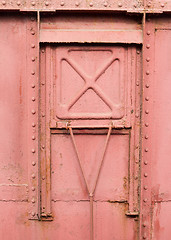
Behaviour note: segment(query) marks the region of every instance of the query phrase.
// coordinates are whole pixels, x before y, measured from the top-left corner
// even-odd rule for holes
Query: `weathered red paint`
[[[170,2],[144,1],[101,2],[96,1],[74,2],[69,1],[23,2],[2,1],[0,6],[3,11],[20,9],[29,13],[0,13],[0,48],[1,52],[0,67],[1,71],[0,92],[1,99],[0,116],[1,125],[0,152],[1,167],[0,172],[0,239],[55,239],[66,240],[86,239],[95,240],[106,239],[110,240],[157,239],[170,239],[170,188],[169,181],[171,172],[169,164],[170,152],[170,129],[169,120],[171,108],[169,99],[170,93],[170,31],[171,21],[169,15],[161,17],[148,14],[154,12],[170,11]],[[50,14],[45,11],[62,10],[77,10],[77,12],[61,12]],[[132,15],[126,16],[123,11],[138,13],[139,17]],[[110,13],[121,10],[120,14],[115,15]]]

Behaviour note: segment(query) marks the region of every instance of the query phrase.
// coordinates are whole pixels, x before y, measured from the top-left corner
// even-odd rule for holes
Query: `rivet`
[[[149,114],[149,110],[145,110],[145,113],[148,114]]]
[[[146,198],[142,201],[147,202],[147,199]]]
[[[136,85],[137,86],[139,86],[139,82],[137,80]]]
[[[150,60],[149,56],[148,58],[147,56],[146,61],[149,62]]]
[[[33,190],[31,191],[35,191],[35,187],[30,188]]]
[[[152,20],[149,18],[146,20],[149,22]]]
[[[46,114],[42,113],[42,117],[45,117],[45,115]]]
[[[34,48],[35,48],[35,44],[32,44],[31,47]]]
[[[148,96],[144,98],[146,99],[144,100],[149,101],[149,97]]]
[[[32,35],[35,35],[35,31],[33,29],[31,32]]]
[[[148,139],[149,138],[148,135],[145,135],[145,139]]]
[[[42,180],[45,180],[45,176],[44,177],[43,175]]]
[[[33,6],[35,6],[35,2],[34,1],[30,4]]]
[[[33,75],[35,75],[35,71],[33,69],[31,73]]]
[[[32,126],[33,127],[37,126],[36,125],[33,121]]]
[[[35,149],[30,150],[33,152],[31,153],[35,153]]]
[[[140,54],[140,51],[138,49],[136,53],[139,54]]]
[[[35,61],[35,57],[31,57],[33,58],[31,59],[33,63]]]
[[[148,177],[148,174],[146,173],[144,173],[144,177]]]
[[[145,184],[144,189],[145,190],[149,189],[148,188]]]
[[[49,2],[46,1],[45,4],[47,7],[49,4]]]
[[[32,113],[33,114],[37,113],[36,112],[33,108]]]
[[[152,33],[149,31],[147,31],[147,35],[150,35]]]
[[[6,5],[6,1],[2,1],[2,4],[5,5]]]
[[[35,88],[35,84],[32,84],[31,87],[34,88]]]
[[[147,239],[147,237],[146,234],[143,235],[143,239]],[[144,202],[146,202],[147,201],[147,199],[144,199]],[[145,200],[146,200],[146,201]]]
[[[118,4],[119,7],[122,7],[122,3],[120,1]]]
[[[32,174],[32,178],[35,179],[36,175],[35,177],[35,174]]]
[[[44,82],[41,83],[43,87],[45,84]]]
[[[137,112],[135,116],[137,119],[139,116],[139,114]]]
[[[42,145],[43,150],[45,147],[45,145]]]
[[[35,199],[34,198],[30,201],[33,203],[35,203]]]
[[[148,127],[150,125],[147,123],[145,123],[145,126]]]
[[[137,180],[138,178],[138,176],[134,176],[136,177],[133,179]]]
[[[145,163],[143,164],[148,165],[148,162],[146,161],[143,162]]]
[[[18,0],[17,5],[20,6],[21,4],[20,0],[19,2]]]
[[[79,6],[79,2],[77,2],[74,4],[78,7]]]
[[[148,2],[147,6],[150,7],[151,6],[151,2]]]
[[[148,148],[145,148],[145,152],[148,152]]]
[[[32,101],[35,101],[35,97],[32,97]]]
[[[61,1],[60,5],[63,6],[65,5],[64,1]]]
[[[150,71],[148,69],[146,72],[146,75],[149,75],[150,73]]]
[[[33,212],[30,214],[34,217],[35,216],[35,212]]]
[[[164,3],[161,3],[161,7],[164,7]]]
[[[89,5],[90,5],[91,8],[93,5],[93,3],[91,1]]]
[[[149,88],[149,84],[144,85],[147,87],[145,88]]]
[[[46,51],[43,49],[40,51],[43,53]]]
[[[32,139],[33,140],[37,139],[36,138],[33,134]]]
[[[137,4],[134,4],[135,9],[137,6]]]
[[[150,44],[147,44],[146,47],[148,50],[150,48]]]
[[[35,21],[35,18],[33,17],[31,17],[31,21]]]
[[[146,227],[147,225],[145,221],[143,224],[143,227]]]
[[[37,163],[33,161],[32,164],[32,166],[35,166],[36,164]]]
[[[104,7],[107,7],[108,6],[107,2],[104,2]]]

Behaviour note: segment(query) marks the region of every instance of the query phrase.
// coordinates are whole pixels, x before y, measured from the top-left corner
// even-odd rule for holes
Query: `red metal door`
[[[45,117],[41,117],[41,143],[43,147],[41,153],[42,199],[42,216],[48,216],[48,211],[52,213],[56,226],[54,233],[59,239],[109,239],[137,239],[138,193],[139,135],[139,114],[140,108],[139,99],[140,87],[138,83],[141,77],[141,59],[140,52],[135,46],[119,45],[115,43],[104,43],[110,39],[113,33],[109,31],[109,36],[104,35],[99,31],[93,31],[93,40],[99,39],[99,43],[89,43],[92,32],[87,30],[82,36],[82,32],[69,32],[67,37],[67,31],[61,32],[56,36],[52,30],[48,31],[42,30],[41,41],[49,39],[48,34],[52,36],[52,41],[62,41],[68,39],[68,43],[61,43],[42,45],[41,52],[41,111]],[[84,38],[88,43],[80,45],[79,41]],[[137,152],[133,153],[136,144]],[[69,43],[74,38],[75,43]],[[51,183],[51,189],[46,186]],[[113,36],[114,42],[117,36]]]

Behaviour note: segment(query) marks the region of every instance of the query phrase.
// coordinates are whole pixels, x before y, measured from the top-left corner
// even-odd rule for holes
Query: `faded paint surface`
[[[77,14],[52,14],[29,15],[10,13],[6,15],[1,13],[0,20],[0,48],[1,52],[0,67],[1,72],[0,89],[0,128],[1,132],[0,141],[0,237],[6,240],[17,239],[49,239],[72,240],[81,239],[100,240],[104,239],[113,240],[153,239],[158,240],[170,240],[170,182],[171,177],[170,162],[170,143],[171,129],[169,123],[171,112],[169,97],[171,88],[170,79],[171,70],[170,65],[170,42],[171,38],[170,29],[171,22],[170,18],[150,17],[143,15],[139,17],[120,15],[116,16],[81,13]],[[159,4],[155,1],[151,4],[147,3],[149,9],[153,7],[157,10]],[[3,3],[4,9],[8,7],[8,2]],[[166,4],[161,3],[159,8],[164,8]],[[65,7],[72,9],[71,4]],[[143,6],[139,1],[139,8]],[[23,5],[18,2],[17,6]]]

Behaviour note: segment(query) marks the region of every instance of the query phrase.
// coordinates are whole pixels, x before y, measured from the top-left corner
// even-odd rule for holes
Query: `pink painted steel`
[[[169,98],[171,87],[170,79],[171,45],[171,21],[169,16],[159,17],[147,15],[151,11],[170,11],[170,2],[144,1],[146,8],[142,22],[132,16],[82,13],[76,14],[67,13],[47,15],[41,13],[33,14],[0,14],[0,47],[1,53],[0,68],[2,77],[0,83],[0,128],[1,132],[0,141],[0,239],[11,240],[49,239],[70,240],[84,239],[97,240],[135,240],[139,239],[158,240],[170,240],[170,224],[171,198],[170,181],[171,177],[170,164],[170,142],[171,130],[169,122],[171,111]],[[80,6],[74,2],[41,2],[44,10],[53,9],[57,6],[62,9],[105,9],[139,11],[142,6],[141,2],[132,6],[132,1],[123,1],[123,7],[115,2],[81,2]],[[0,6],[5,9],[25,9],[35,11],[41,3],[14,2],[2,1]]]

